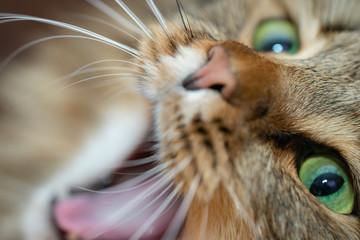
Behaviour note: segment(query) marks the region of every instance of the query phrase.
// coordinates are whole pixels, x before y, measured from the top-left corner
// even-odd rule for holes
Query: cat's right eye
[[[355,201],[355,195],[351,176],[345,164],[338,159],[330,155],[322,154],[315,155],[312,155],[305,159],[300,167],[299,176],[302,182],[316,198],[322,202],[325,206],[334,211],[339,213],[346,214],[352,213]]]
[[[284,19],[271,19],[260,23],[256,28],[254,32],[253,39],[253,46],[255,50],[265,52],[285,53],[292,54],[296,54],[298,51],[300,46],[300,42],[297,29],[293,23],[288,20]]]

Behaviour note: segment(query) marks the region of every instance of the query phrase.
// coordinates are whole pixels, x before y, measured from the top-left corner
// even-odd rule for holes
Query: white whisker
[[[151,157],[147,157],[142,159],[133,160],[124,162],[123,167],[131,167],[143,165],[149,163],[155,162],[157,159],[157,157],[155,156],[149,156]]]
[[[154,14],[158,20],[165,33],[167,34],[168,38],[170,38],[169,30],[166,24],[166,22],[163,16],[155,4],[153,0],[146,0],[147,3],[150,7]]]
[[[117,185],[117,190],[112,191],[110,190],[103,191],[95,190],[90,189],[78,186],[78,189],[94,193],[107,194],[111,194],[129,191],[131,191],[149,183],[149,182],[162,176],[163,174],[163,170],[164,166],[160,165],[147,171],[143,174],[135,178],[133,178],[123,183]]]
[[[141,40],[136,37],[123,29],[122,29],[117,26],[106,21],[102,19],[97,18],[92,16],[84,15],[77,14],[76,16],[81,17],[89,21],[92,21],[100,23],[110,27],[128,36],[138,42],[141,43]],[[145,48],[149,49],[151,48],[146,45],[144,45]],[[141,31],[140,29],[139,31]]]
[[[117,47],[123,51],[135,57],[137,57],[139,54],[137,50],[119,42],[113,40],[101,35],[86,29],[73,25],[66,23],[53,20],[25,15],[17,14],[12,14],[0,13],[0,19],[12,19],[18,21],[22,20],[27,21],[32,21],[39,22],[55,26],[74,31],[84,34],[104,42],[110,43],[109,44]]]
[[[57,82],[72,78],[78,75],[80,75],[97,72],[107,72],[107,71],[111,72],[118,71],[120,72],[127,71],[128,73],[135,74],[139,72],[135,69],[130,67],[114,66],[103,66],[101,67],[96,67],[83,69],[79,71],[75,71],[75,72],[68,74],[58,79],[56,79]],[[62,80],[59,80],[60,79]]]
[[[130,64],[135,66],[139,67],[141,66],[137,64],[130,61],[115,59],[106,59],[104,60],[100,60],[89,63],[79,68],[78,69],[71,73],[56,79],[51,81],[35,91],[35,92],[30,95],[30,97],[37,94],[55,84],[78,75],[83,74],[81,73],[86,73],[86,69],[94,65],[107,62],[117,62]]]
[[[131,76],[134,74],[132,73],[113,73],[111,74],[104,74],[91,77],[86,78],[81,80],[79,80],[64,87],[58,90],[58,92],[60,92],[68,88],[81,83],[95,79],[104,78],[102,77],[119,76]]]
[[[164,211],[170,204],[173,199],[175,198],[179,191],[182,186],[182,184],[180,184],[177,188],[172,191],[172,192],[164,201],[147,220],[134,234],[129,240],[138,240],[145,232],[151,225]]]
[[[228,185],[226,185],[227,190],[229,194],[232,199],[239,216],[241,216],[241,218],[243,218],[250,228],[251,231],[256,231],[257,227],[255,225],[253,221],[250,217],[248,213],[245,209],[243,205],[240,201],[235,192],[232,186]]]
[[[126,91],[129,89],[126,90],[122,89],[120,91],[118,90],[114,93],[116,94],[114,94],[107,99],[110,100],[111,100],[116,98],[121,95],[126,93],[130,91]],[[138,88],[134,88],[132,92],[138,94],[139,94]]]
[[[141,206],[140,203],[142,203],[148,197],[165,186],[170,182],[170,179],[167,179],[167,181],[164,181],[165,177],[162,177],[153,184],[148,188],[144,191],[139,194],[134,198],[130,201],[123,205],[106,218],[102,224],[105,225],[110,225],[110,226],[107,230],[99,232],[96,232],[96,228],[91,231],[95,232],[91,234],[93,238],[95,238],[101,235],[105,232],[110,230],[114,228],[127,219],[120,219],[125,216],[129,213],[134,211],[135,210],[137,211],[139,206]]]
[[[57,39],[63,39],[70,38],[83,39],[90,40],[103,43],[108,45],[119,49],[122,50],[122,49],[108,43],[95,38],[88,37],[79,35],[59,35],[55,36],[52,36],[46,37],[39,39],[35,40],[24,45],[17,49],[13,52],[1,62],[0,67],[0,71],[4,69],[14,58],[22,52],[31,47],[35,45],[43,42],[52,40]]]
[[[77,14],[76,16],[81,17],[86,20],[100,23],[110,27],[128,36],[138,42],[141,43],[141,40],[123,29],[102,19],[97,18],[92,16],[85,15],[81,15]],[[144,46],[145,48],[150,49],[148,46]]]
[[[121,95],[130,93],[133,94],[138,94],[138,89],[136,88],[128,88],[128,86],[125,90],[123,87],[119,86],[116,88],[117,87],[112,87],[109,91],[105,92],[102,94],[93,99],[94,100],[90,103],[95,103],[104,99],[106,99],[106,101],[110,101]],[[138,79],[133,79],[136,80]]]
[[[1,20],[0,23],[0,24],[13,22],[22,21],[24,20],[22,20],[18,19],[20,20],[11,19],[7,19],[5,20]],[[1,19],[3,18],[0,18],[0,20]]]
[[[204,211],[201,223],[199,238],[199,240],[207,239],[207,232],[208,218],[209,210],[209,206],[207,205],[205,209],[205,213]]]
[[[142,34],[142,31],[135,25],[130,22],[115,11],[110,7],[103,2],[98,0],[87,0],[87,2],[88,2],[99,10],[101,11],[116,21],[116,22],[130,30],[138,34]]]
[[[236,195],[232,187],[228,185],[226,187],[230,196],[232,199],[235,206],[236,210],[242,212],[240,213],[245,212],[245,210],[242,205],[240,201]]]
[[[114,175],[125,176],[123,175],[128,176],[136,176],[140,175],[144,173],[143,171],[137,172],[132,172],[134,171],[130,172],[128,172],[116,171],[118,172],[114,173]]]
[[[73,72],[75,73],[87,68],[94,65],[107,62],[115,62],[124,63],[132,65],[139,67],[141,67],[141,65],[135,63],[130,61],[117,59],[103,59],[105,60],[100,60],[89,63],[81,67],[75,71]]]
[[[98,88],[109,86],[113,85],[111,93],[116,92],[117,94],[119,90],[118,89],[121,89],[122,93],[137,93],[136,88],[130,88],[126,87],[125,90],[121,83],[126,82],[124,81],[129,81],[133,82],[133,81],[137,80],[137,78],[131,77],[125,77],[127,78],[121,77],[123,78],[114,78],[102,80],[100,82],[92,83],[89,85],[85,86],[81,86],[81,87],[76,89],[76,90],[81,91],[85,91]],[[116,89],[115,91],[114,87],[117,86],[120,88]],[[108,92],[107,95],[109,94]]]
[[[165,209],[163,213],[167,212],[170,208],[171,209],[174,204],[177,204],[175,203],[181,201],[181,196],[179,193],[179,196],[173,200],[173,202],[169,204],[167,208]],[[180,182],[178,186],[180,186],[180,188],[183,187],[184,183],[184,181]]]
[[[165,175],[161,180],[168,181],[172,180],[177,174],[181,171],[191,162],[192,158],[190,157],[189,157],[185,159],[175,167],[173,168],[168,172]],[[146,172],[145,173],[149,172],[154,169],[156,168],[157,170],[158,175],[154,177],[154,179],[161,175],[164,175],[165,172],[162,171],[171,163],[163,163],[162,165],[158,165],[158,166]],[[142,182],[137,180],[135,184],[133,183],[132,184],[133,187],[135,185],[135,187],[123,189],[126,191],[132,190],[144,184],[138,184],[138,183]],[[116,191],[114,192],[120,192],[118,191],[120,190]],[[139,178],[141,177],[140,175]],[[149,177],[145,178],[146,179]]]
[[[189,189],[180,207],[172,221],[169,227],[165,233],[162,238],[162,240],[176,239],[189,208],[192,201],[194,197],[200,182],[201,176],[197,175],[191,184]]]
[[[124,221],[124,219],[119,219],[119,216],[123,216],[124,212],[132,212],[138,209],[139,204],[152,194],[166,186],[171,180],[191,162],[192,158],[190,157],[183,161],[174,168],[169,171],[168,173],[164,174],[160,174],[157,176],[164,175],[160,179],[156,180],[156,184],[153,183],[151,186],[139,194],[129,202],[124,205],[110,216],[107,219],[103,224],[113,225],[109,230],[115,228],[118,224],[119,221]],[[104,232],[96,234],[99,236]],[[148,182],[154,181],[155,177],[153,179]],[[166,172],[161,172],[164,173]]]
[[[125,221],[127,221],[135,217],[150,207],[154,204],[167,192],[168,192],[173,185],[173,183],[170,183],[166,188],[159,193],[156,193],[156,197],[151,201],[146,203],[145,205],[138,208],[136,212],[133,212],[131,208],[125,208],[125,207],[120,211],[119,212],[120,214],[117,213],[116,216],[117,219],[120,219],[120,221],[117,221],[116,219],[116,225],[119,225]],[[155,192],[153,192],[149,195],[154,194],[155,194]],[[140,199],[140,201],[146,200],[144,199]],[[131,216],[128,215],[131,214]]]
[[[141,20],[127,7],[127,5],[120,0],[115,0],[115,2],[119,4],[119,5],[133,20],[144,32],[149,38],[153,39],[151,35],[151,32]]]
[[[69,38],[82,39],[94,41],[102,43],[112,47],[114,47],[120,50],[124,50],[123,49],[104,41],[94,38],[78,35],[59,35],[55,36],[50,36],[35,40],[24,45],[17,49],[13,52],[1,62],[0,67],[0,71],[2,71],[14,58],[27,49],[31,47],[40,43],[56,39],[64,39]]]
[[[74,72],[70,74],[64,76],[58,79],[54,80],[53,84],[56,83],[67,80],[69,80],[79,75],[83,75],[98,72],[107,72],[107,71],[111,72],[118,71],[117,75],[118,74],[122,74],[121,73],[125,75],[134,75],[138,73],[137,70],[134,69],[129,67],[113,66],[104,66],[102,67],[97,67],[82,69],[84,70]],[[124,79],[138,79],[135,77],[131,77],[133,78],[123,78]],[[122,78],[116,78],[114,78],[118,80]],[[124,73],[125,70],[128,73]]]

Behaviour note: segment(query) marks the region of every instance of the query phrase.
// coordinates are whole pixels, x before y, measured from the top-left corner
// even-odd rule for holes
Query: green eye
[[[258,25],[254,33],[253,38],[253,45],[255,50],[259,51],[280,53],[285,52],[289,54],[294,54],[298,52],[300,45],[299,39],[296,26],[288,20],[280,19],[275,19],[271,20],[265,21]]]
[[[347,170],[347,168],[343,162],[329,155],[313,155],[306,159],[305,159],[300,168],[299,175],[300,179],[305,186],[309,189],[311,193],[327,207],[336,212],[344,214],[349,214],[353,211],[355,198],[355,195],[352,183],[352,179]]]

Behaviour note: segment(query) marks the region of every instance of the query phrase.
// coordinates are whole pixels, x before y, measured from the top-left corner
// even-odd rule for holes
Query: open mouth
[[[100,183],[95,183],[96,186],[78,191],[66,199],[56,202],[53,206],[53,214],[56,227],[60,230],[62,239],[73,240],[78,239],[95,240],[99,239],[104,240],[111,240],[134,239],[151,240],[160,239],[165,236],[169,236],[176,237],[183,222],[176,222],[176,215],[181,205],[182,200],[180,195],[175,191],[170,179],[165,179],[164,168],[162,164],[159,164],[155,153],[156,143],[147,140],[136,149],[128,161],[124,162],[123,166],[117,169],[108,177]],[[176,225],[176,228],[170,227]]]

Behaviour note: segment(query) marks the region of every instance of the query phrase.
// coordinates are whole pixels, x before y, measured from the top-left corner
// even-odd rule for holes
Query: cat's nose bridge
[[[235,104],[258,101],[269,98],[271,86],[275,86],[278,79],[277,65],[261,56],[257,53],[241,44],[230,42],[227,42],[213,47],[209,50],[208,55],[209,61],[195,73],[188,77],[183,84],[184,88],[188,90],[213,89],[219,92],[224,99]]]

